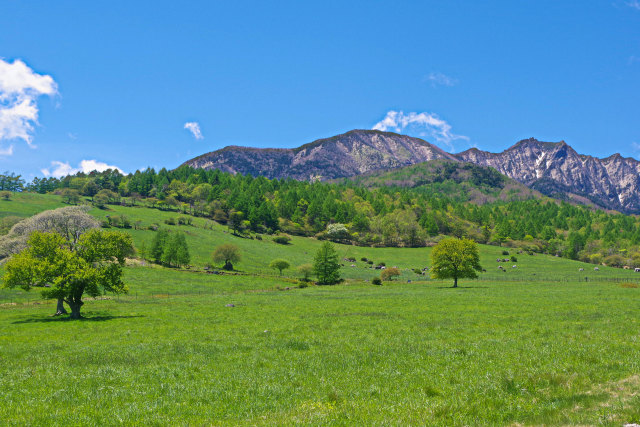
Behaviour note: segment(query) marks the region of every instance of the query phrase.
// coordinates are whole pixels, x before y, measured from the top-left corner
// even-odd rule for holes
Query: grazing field
[[[50,318],[53,305],[11,305],[0,308],[0,417],[15,424],[165,424],[175,420],[185,424],[289,424],[293,423],[474,425],[481,424],[619,424],[640,420],[640,319],[640,288],[625,288],[616,283],[462,282],[460,289],[446,288],[442,282],[398,284],[377,287],[357,281],[344,285],[278,291],[276,279],[223,277],[212,283],[191,279],[198,274],[175,271],[157,284],[158,276],[129,270],[132,287],[139,290],[138,297],[87,302],[85,309],[86,320],[76,322]],[[164,297],[156,292],[161,289],[174,294]],[[185,282],[191,287],[176,295]]]
[[[429,249],[370,248],[336,245],[341,257],[357,258],[341,269],[346,281],[337,286],[299,288],[292,268],[281,277],[267,267],[272,258],[286,258],[294,266],[311,261],[320,241],[294,237],[290,245],[278,245],[268,236],[255,240],[233,236],[220,224],[204,230],[205,220],[195,219],[193,226],[166,226],[186,232],[193,264],[189,271],[134,264],[124,270],[130,294],[86,301],[81,322],[51,317],[56,304],[41,301],[37,293],[0,289],[0,420],[13,425],[80,424],[84,425],[245,424],[303,424],[552,425],[617,425],[640,421],[640,273],[590,265],[549,256],[517,254],[518,262],[497,263],[503,248],[481,246],[481,262],[487,271],[477,280],[461,280],[459,289],[451,289],[451,281],[435,281],[409,270],[429,266]],[[215,245],[230,241],[241,247],[243,258],[237,275],[208,274],[202,271]],[[147,225],[178,214],[143,208],[114,208],[90,212],[97,216],[121,214]],[[359,260],[364,257],[403,269],[401,278],[375,287],[367,281],[380,274]],[[154,231],[128,229],[137,245],[151,240]],[[53,196],[37,196],[42,209],[58,206]]]

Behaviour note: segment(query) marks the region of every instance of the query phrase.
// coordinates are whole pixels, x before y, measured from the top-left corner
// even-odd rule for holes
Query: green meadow
[[[497,263],[503,248],[481,245],[481,263],[487,271],[477,280],[460,280],[460,288],[416,274],[411,269],[429,267],[429,249],[371,248],[336,245],[341,257],[357,258],[340,269],[345,281],[340,285],[299,287],[294,266],[310,262],[321,242],[307,238],[293,237],[290,245],[278,245],[266,234],[259,240],[232,236],[225,227],[196,218],[192,226],[165,226],[163,220],[179,214],[138,207],[113,207],[89,212],[96,216],[123,214],[144,226],[154,223],[185,232],[192,256],[191,269],[171,269],[134,262],[124,272],[131,293],[86,301],[81,322],[51,317],[56,304],[20,290],[0,290],[0,420],[9,425],[169,425],[337,424],[342,425],[617,425],[640,421],[640,273],[604,267],[595,272],[592,265],[549,256],[520,254],[510,249],[518,262]],[[0,216],[26,216],[63,205],[55,196],[22,195],[0,205]],[[241,248],[243,259],[236,266],[238,273],[226,276],[203,271],[215,246],[230,241]],[[375,287],[368,281],[380,273],[359,260],[363,257],[402,269],[401,277]],[[293,266],[281,277],[267,266],[273,258],[286,258]],[[154,231],[128,229],[137,247],[152,240]]]

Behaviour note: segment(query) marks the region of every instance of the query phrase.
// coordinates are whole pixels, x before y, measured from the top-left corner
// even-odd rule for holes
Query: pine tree
[[[314,257],[314,267],[313,265],[314,272],[318,280],[318,285],[331,285],[336,283],[340,280],[340,276],[339,272],[340,266],[337,253],[333,246],[330,242],[324,242]]]

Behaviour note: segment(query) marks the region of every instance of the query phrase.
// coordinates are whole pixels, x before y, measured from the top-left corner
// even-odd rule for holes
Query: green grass
[[[89,320],[73,322],[49,318],[53,306],[11,306],[0,310],[0,417],[15,424],[168,424],[288,424],[297,423],[474,425],[543,424],[618,424],[638,420],[639,320],[640,292],[613,284],[493,283],[464,282],[457,290],[434,284],[400,284],[379,287],[357,284],[278,291],[252,292],[250,288],[239,289],[224,276],[213,294],[190,294],[165,298],[147,297],[88,302],[84,310]],[[151,281],[137,283],[140,290],[156,285]],[[194,274],[181,272],[185,282]],[[263,279],[253,278],[258,289]]]
[[[0,200],[0,219],[7,216],[28,217],[45,210],[54,209],[68,205],[63,204],[60,197],[57,196],[45,195],[34,193],[12,193],[11,200]]]
[[[309,262],[320,241],[294,237],[291,245],[233,237],[221,225],[205,231],[197,218],[194,226],[171,227],[186,231],[194,260],[192,271],[130,265],[124,272],[130,295],[87,301],[83,309],[86,320],[74,321],[50,317],[54,303],[34,303],[36,292],[0,290],[0,420],[9,425],[73,424],[77,425],[254,424],[425,425],[617,425],[640,421],[640,318],[640,289],[607,280],[637,281],[638,273],[601,267],[596,273],[590,265],[542,255],[517,254],[519,267],[503,273],[496,269],[502,248],[481,246],[482,263],[488,271],[478,280],[461,280],[459,289],[452,289],[450,281],[430,281],[404,270],[401,279],[377,287],[364,282],[380,272],[364,268],[361,256],[405,269],[428,265],[429,249],[364,248],[336,245],[342,257],[355,256],[357,267],[342,268],[347,281],[339,286],[296,288],[292,280],[281,278],[266,267],[272,258],[286,258],[294,265]],[[200,272],[214,246],[230,240],[242,247],[244,259],[236,266],[245,273],[238,275],[217,275]],[[95,211],[96,216],[119,213],[151,223],[176,214],[141,208],[115,207],[110,211]],[[152,231],[130,231],[137,244],[154,236]]]

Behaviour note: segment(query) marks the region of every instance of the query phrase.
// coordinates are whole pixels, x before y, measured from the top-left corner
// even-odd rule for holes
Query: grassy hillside
[[[480,204],[499,200],[504,201],[521,200],[544,197],[538,192],[530,189],[524,185],[498,172],[492,168],[479,166],[468,163],[462,163],[443,160],[434,160],[391,170],[378,171],[356,176],[348,179],[359,186],[370,187],[398,187],[419,188],[431,194],[445,194],[453,200],[460,202],[469,201]]]
[[[83,309],[87,319],[75,322],[49,317],[56,305],[37,301],[37,294],[0,289],[0,418],[16,425],[79,424],[186,424],[193,425],[390,424],[479,425],[548,424],[615,425],[640,421],[639,339],[640,288],[633,287],[640,274],[606,267],[595,273],[591,265],[543,255],[518,254],[517,269],[508,262],[505,274],[496,268],[503,248],[481,245],[482,263],[487,270],[479,280],[463,280],[459,289],[450,288],[451,283],[424,279],[407,269],[429,265],[429,249],[373,248],[336,245],[342,257],[356,257],[356,268],[346,261],[342,273],[348,280],[340,286],[299,288],[267,267],[270,260],[281,256],[295,265],[310,261],[320,242],[295,236],[289,246],[278,245],[265,235],[262,241],[231,236],[222,225],[204,230],[205,220],[196,219],[193,226],[166,226],[186,232],[193,259],[190,271],[137,265],[125,269],[130,295],[88,301]],[[244,275],[214,275],[201,271],[213,247],[229,240],[242,248],[244,259],[236,266]],[[115,207],[90,211],[96,216],[123,214],[143,224],[159,223],[177,214],[144,208]],[[364,281],[380,272],[363,267],[361,256],[404,269],[402,279],[376,287]],[[154,231],[129,230],[137,245],[152,238]],[[41,206],[58,206],[56,196],[38,196]],[[13,201],[28,205],[29,200],[18,194]],[[36,206],[22,206],[22,212],[37,210]]]

